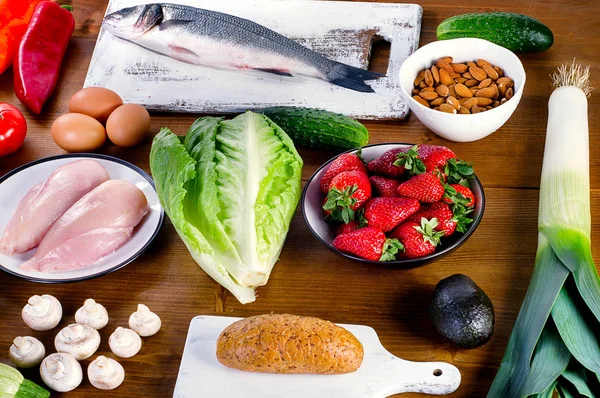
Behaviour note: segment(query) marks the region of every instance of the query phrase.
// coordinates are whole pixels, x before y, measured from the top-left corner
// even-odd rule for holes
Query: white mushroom
[[[141,347],[142,342],[140,337],[137,333],[130,329],[118,327],[109,338],[109,346],[114,354],[122,358],[128,358],[137,354]]]
[[[25,323],[31,328],[38,331],[46,331],[52,329],[58,325],[62,317],[62,307],[59,301],[54,297],[50,295],[35,295],[30,297],[27,305],[25,305],[22,311],[22,317]]]
[[[91,298],[85,300],[84,305],[78,309],[75,315],[75,319],[78,324],[87,325],[95,329],[99,330],[106,326],[109,319],[107,311],[104,306],[96,302]]]
[[[28,336],[22,337],[20,336],[15,338],[12,345],[9,350],[9,357],[19,368],[31,368],[40,364],[45,355],[45,347],[38,339]]]
[[[151,336],[155,334],[160,330],[161,326],[161,320],[158,315],[150,311],[146,305],[142,304],[138,304],[138,310],[131,315],[129,319],[129,327],[143,337]]]
[[[67,392],[73,390],[82,382],[83,376],[83,372],[81,366],[74,357],[66,353],[54,353],[45,358],[40,366],[40,375],[45,384],[50,388],[58,392]]]
[[[120,386],[124,379],[125,374],[122,365],[110,358],[103,356],[99,356],[89,364],[87,371],[90,383],[96,388],[104,390],[111,390]]]
[[[75,359],[80,360],[86,359],[95,353],[99,346],[101,338],[97,330],[87,325],[71,324],[61,330],[57,335],[54,342],[57,352],[64,352],[72,355]]]

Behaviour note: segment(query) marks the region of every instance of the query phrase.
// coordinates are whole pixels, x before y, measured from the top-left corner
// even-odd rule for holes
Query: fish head
[[[102,27],[118,37],[129,40],[134,40],[140,37],[162,21],[163,17],[162,7],[158,4],[148,4],[124,8],[105,16]]]

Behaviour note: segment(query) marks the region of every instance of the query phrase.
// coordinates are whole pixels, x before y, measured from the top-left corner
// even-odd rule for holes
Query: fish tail
[[[327,74],[327,79],[330,83],[356,91],[370,93],[375,91],[369,86],[364,81],[375,80],[385,76],[379,73],[354,67],[344,64],[336,62],[329,72]]]

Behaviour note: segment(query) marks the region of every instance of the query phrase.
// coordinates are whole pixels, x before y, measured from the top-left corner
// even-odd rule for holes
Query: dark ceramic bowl
[[[367,263],[382,264],[381,262],[363,259],[337,250],[332,244],[335,237],[334,227],[325,221],[322,207],[324,196],[320,190],[320,180],[332,161],[336,159],[339,155],[325,163],[314,173],[308,181],[303,191],[301,203],[303,217],[308,227],[315,237],[331,250],[340,255],[347,258]],[[427,256],[415,259],[403,259],[382,263],[392,265],[403,266],[408,268],[424,265],[448,254],[459,247],[468,239],[478,226],[484,213],[485,203],[485,197],[482,185],[475,174],[470,181],[472,191],[476,199],[476,205],[470,216],[474,219],[465,233],[455,233],[449,237],[443,238],[435,253]],[[366,162],[378,157],[388,150],[401,146],[411,147],[415,144],[399,143],[391,143],[387,144],[378,144],[362,147],[362,155]],[[354,153],[359,149],[354,149],[344,153]]]

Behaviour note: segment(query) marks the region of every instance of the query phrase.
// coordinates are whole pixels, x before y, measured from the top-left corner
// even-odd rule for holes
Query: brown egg
[[[148,136],[150,128],[150,115],[144,107],[136,104],[126,104],[121,106],[111,113],[106,124],[106,129],[108,137],[115,145],[122,147],[131,147],[136,145],[143,141]]]
[[[102,87],[89,87],[78,91],[71,98],[69,102],[69,111],[73,113],[81,113],[92,117],[103,123],[105,123],[111,113],[117,108],[123,104],[121,97],[113,91]]]
[[[71,152],[84,152],[93,151],[101,147],[106,140],[106,133],[104,128],[100,122],[89,116],[77,113],[69,113],[63,115],[56,119],[52,125],[51,130],[52,137],[57,145],[66,151]]]

